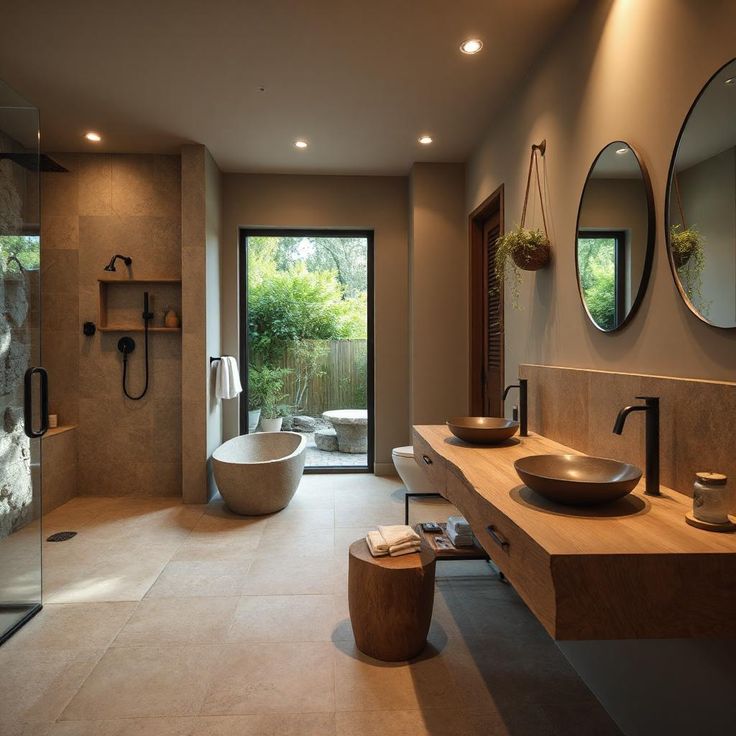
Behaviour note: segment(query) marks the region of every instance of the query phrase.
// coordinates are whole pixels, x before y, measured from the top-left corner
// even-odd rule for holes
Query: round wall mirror
[[[667,203],[667,233],[669,258],[675,282],[684,301],[695,315],[711,325],[723,328],[736,328],[736,59],[719,70],[706,85],[695,101],[680,132],[670,168]]]
[[[579,290],[584,307],[593,324],[601,331],[610,332],[620,329],[633,317],[644,295],[649,277],[653,256],[655,229],[653,197],[648,174],[636,151],[626,142],[615,141],[604,148],[595,159],[588,174],[578,210],[576,241],[576,267]]]

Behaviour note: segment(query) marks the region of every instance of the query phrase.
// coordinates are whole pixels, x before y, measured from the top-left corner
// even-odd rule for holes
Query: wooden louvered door
[[[498,215],[495,215],[485,223],[483,230],[485,273],[486,278],[484,291],[486,299],[484,334],[484,358],[483,362],[485,371],[483,408],[485,416],[501,416],[501,397],[503,390],[504,336],[503,329],[503,293],[496,277],[495,267],[496,242],[500,234],[500,224]]]
[[[503,189],[500,188],[470,215],[471,276],[471,307],[470,406],[472,415],[502,416],[503,407],[501,397],[504,385],[504,339],[503,316],[503,289],[499,286],[495,273],[496,240],[503,231]]]

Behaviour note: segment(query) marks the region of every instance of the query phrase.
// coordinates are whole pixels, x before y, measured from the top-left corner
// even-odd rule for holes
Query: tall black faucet
[[[655,496],[660,496],[660,460],[659,403],[659,397],[638,396],[635,398],[644,400],[645,404],[628,406],[620,410],[616,419],[613,430],[616,434],[621,435],[623,430],[625,421],[628,415],[635,411],[646,411],[646,468],[645,472],[646,478],[645,494]]]
[[[528,408],[527,391],[528,379],[519,378],[519,383],[510,385],[506,387],[503,393],[502,400],[505,401],[510,390],[514,388],[519,388],[519,417],[520,427],[519,434],[524,437],[528,436]]]

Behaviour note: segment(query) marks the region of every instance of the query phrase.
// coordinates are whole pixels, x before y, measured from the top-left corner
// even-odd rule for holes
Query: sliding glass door
[[[307,439],[307,470],[326,472],[373,471],[372,232],[359,231],[269,230],[243,230],[241,234],[241,368],[246,396],[241,402],[241,432],[290,430],[304,434]]]

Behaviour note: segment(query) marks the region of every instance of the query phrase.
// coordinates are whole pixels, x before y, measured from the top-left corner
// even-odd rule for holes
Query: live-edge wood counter
[[[691,507],[691,499],[662,486],[662,497],[645,497],[643,481],[630,495],[610,505],[587,508],[564,507],[545,500],[523,485],[515,471],[514,461],[527,455],[581,453],[538,435],[514,439],[499,447],[471,446],[455,438],[444,425],[414,426],[413,437],[416,460],[425,467],[434,486],[464,513],[478,539],[552,637],[562,640],[649,638],[732,638],[736,636],[736,534],[704,532],[687,525],[683,516]]]

